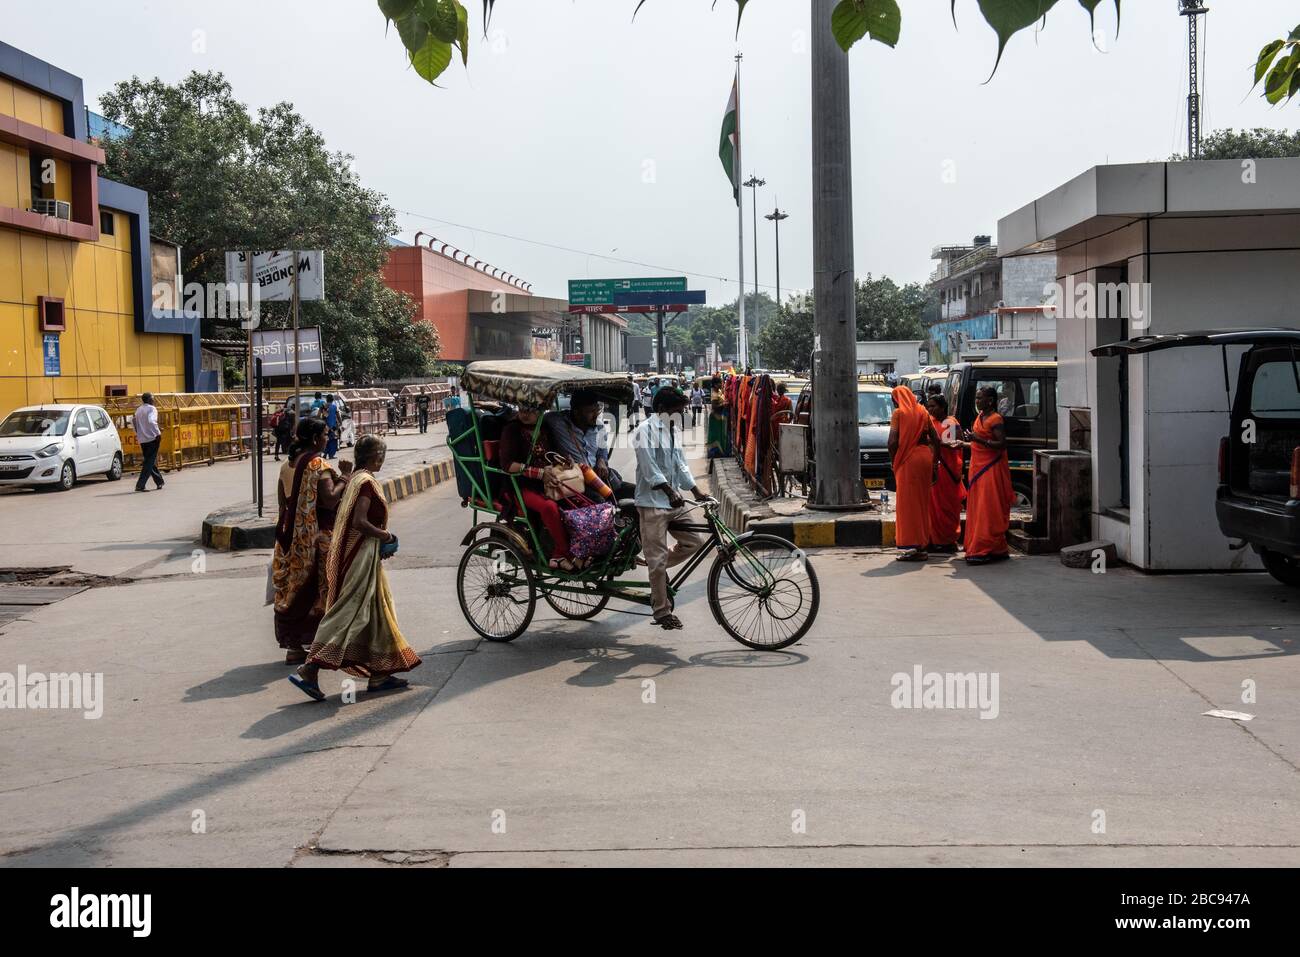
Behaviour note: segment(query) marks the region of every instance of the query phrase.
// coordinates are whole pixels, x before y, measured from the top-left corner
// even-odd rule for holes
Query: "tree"
[[[1300,157],[1300,129],[1292,132],[1265,128],[1256,128],[1252,130],[1223,129],[1213,132],[1203,141],[1200,158],[1204,160],[1229,160],[1293,157]],[[1187,157],[1181,154],[1171,156],[1171,161],[1185,161]]]
[[[866,277],[857,281],[855,292],[855,312],[858,341],[888,341],[922,339],[926,337],[923,320],[931,294],[917,282],[900,287],[888,277],[873,279],[869,272]]]
[[[814,315],[812,309],[812,300],[810,296],[794,298],[782,305],[778,315],[761,330],[756,344],[765,364],[772,368],[788,369],[801,374],[808,372],[814,343]]]
[[[321,325],[328,372],[352,382],[423,374],[439,350],[435,327],[414,320],[415,302],[383,285],[378,276],[387,256],[388,236],[397,231],[396,215],[382,195],[361,185],[346,154],[328,152],[322,137],[285,102],[251,116],[221,73],[193,73],[176,85],[137,79],[121,82],[101,98],[103,114],[129,131],[105,142],[106,175],[149,192],[152,232],[182,247],[185,283],[225,283],[225,251],[237,249],[325,249],[327,301],[302,303],[301,324]],[[242,337],[235,315],[211,315],[204,309],[203,335],[230,338]],[[288,303],[263,303],[261,323],[272,329],[289,325]]]
[[[866,277],[855,282],[856,341],[886,341],[926,339],[924,321],[930,310],[937,305],[926,287],[914,282],[899,287],[890,277],[873,278],[869,272]],[[782,305],[780,315],[761,332],[758,342],[759,351],[769,366],[807,372],[813,346],[815,330],[813,297],[798,295]]]

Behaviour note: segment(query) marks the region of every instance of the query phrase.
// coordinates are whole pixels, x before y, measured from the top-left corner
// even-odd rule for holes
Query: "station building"
[[[1058,446],[1091,455],[1091,520],[1093,537],[1115,542],[1120,558],[1142,569],[1166,571],[1259,568],[1259,558],[1250,549],[1232,550],[1218,527],[1215,512],[1219,439],[1227,433],[1230,404],[1244,347],[1183,349],[1121,357],[1094,357],[1090,350],[1117,340],[1218,328],[1300,327],[1297,280],[1300,275],[1300,158],[1113,164],[1091,169],[999,220],[999,254],[1003,257],[1054,254],[1059,295],[1054,312],[1058,344]]]
[[[614,314],[569,314],[569,301],[534,295],[531,284],[432,237],[417,232],[413,245],[393,239],[383,277],[386,285],[411,297],[417,305],[416,319],[433,324],[441,337],[441,360],[464,363],[487,359],[537,358],[583,365],[601,371],[626,370],[627,321]]]
[[[22,405],[75,400],[95,401],[109,395],[193,391],[200,368],[199,320],[172,309],[155,309],[152,294],[155,269],[176,270],[178,248],[150,240],[148,194],[99,176],[105,153],[89,139],[81,79],[0,41],[0,416]]]

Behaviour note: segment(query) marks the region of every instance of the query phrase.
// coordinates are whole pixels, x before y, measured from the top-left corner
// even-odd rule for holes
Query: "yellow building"
[[[81,80],[0,42],[0,416],[23,405],[78,399],[96,401],[110,394],[193,391],[200,366],[198,319],[153,307],[153,250],[149,234],[147,193],[98,177],[105,154],[88,140]]]

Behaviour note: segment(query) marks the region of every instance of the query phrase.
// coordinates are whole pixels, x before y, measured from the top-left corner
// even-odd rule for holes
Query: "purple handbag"
[[[615,507],[607,503],[594,503],[584,495],[569,496],[568,500],[583,503],[574,508],[562,509],[561,516],[569,535],[571,556],[578,559],[596,558],[607,554],[616,542]]]

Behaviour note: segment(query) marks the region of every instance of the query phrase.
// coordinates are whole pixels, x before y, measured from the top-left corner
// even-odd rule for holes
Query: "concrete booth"
[[[1059,447],[1092,454],[1092,535],[1115,542],[1120,558],[1146,570],[1199,570],[1261,567],[1252,550],[1231,551],[1215,520],[1218,446],[1228,427],[1228,412],[1243,348],[1192,348],[1125,357],[1094,358],[1091,349],[1117,340],[1206,329],[1300,325],[1300,158],[1113,165],[1095,167],[1003,218],[999,224],[999,254],[1010,257],[1054,251],[1058,262],[1055,301],[1059,368],[1058,409]]]

